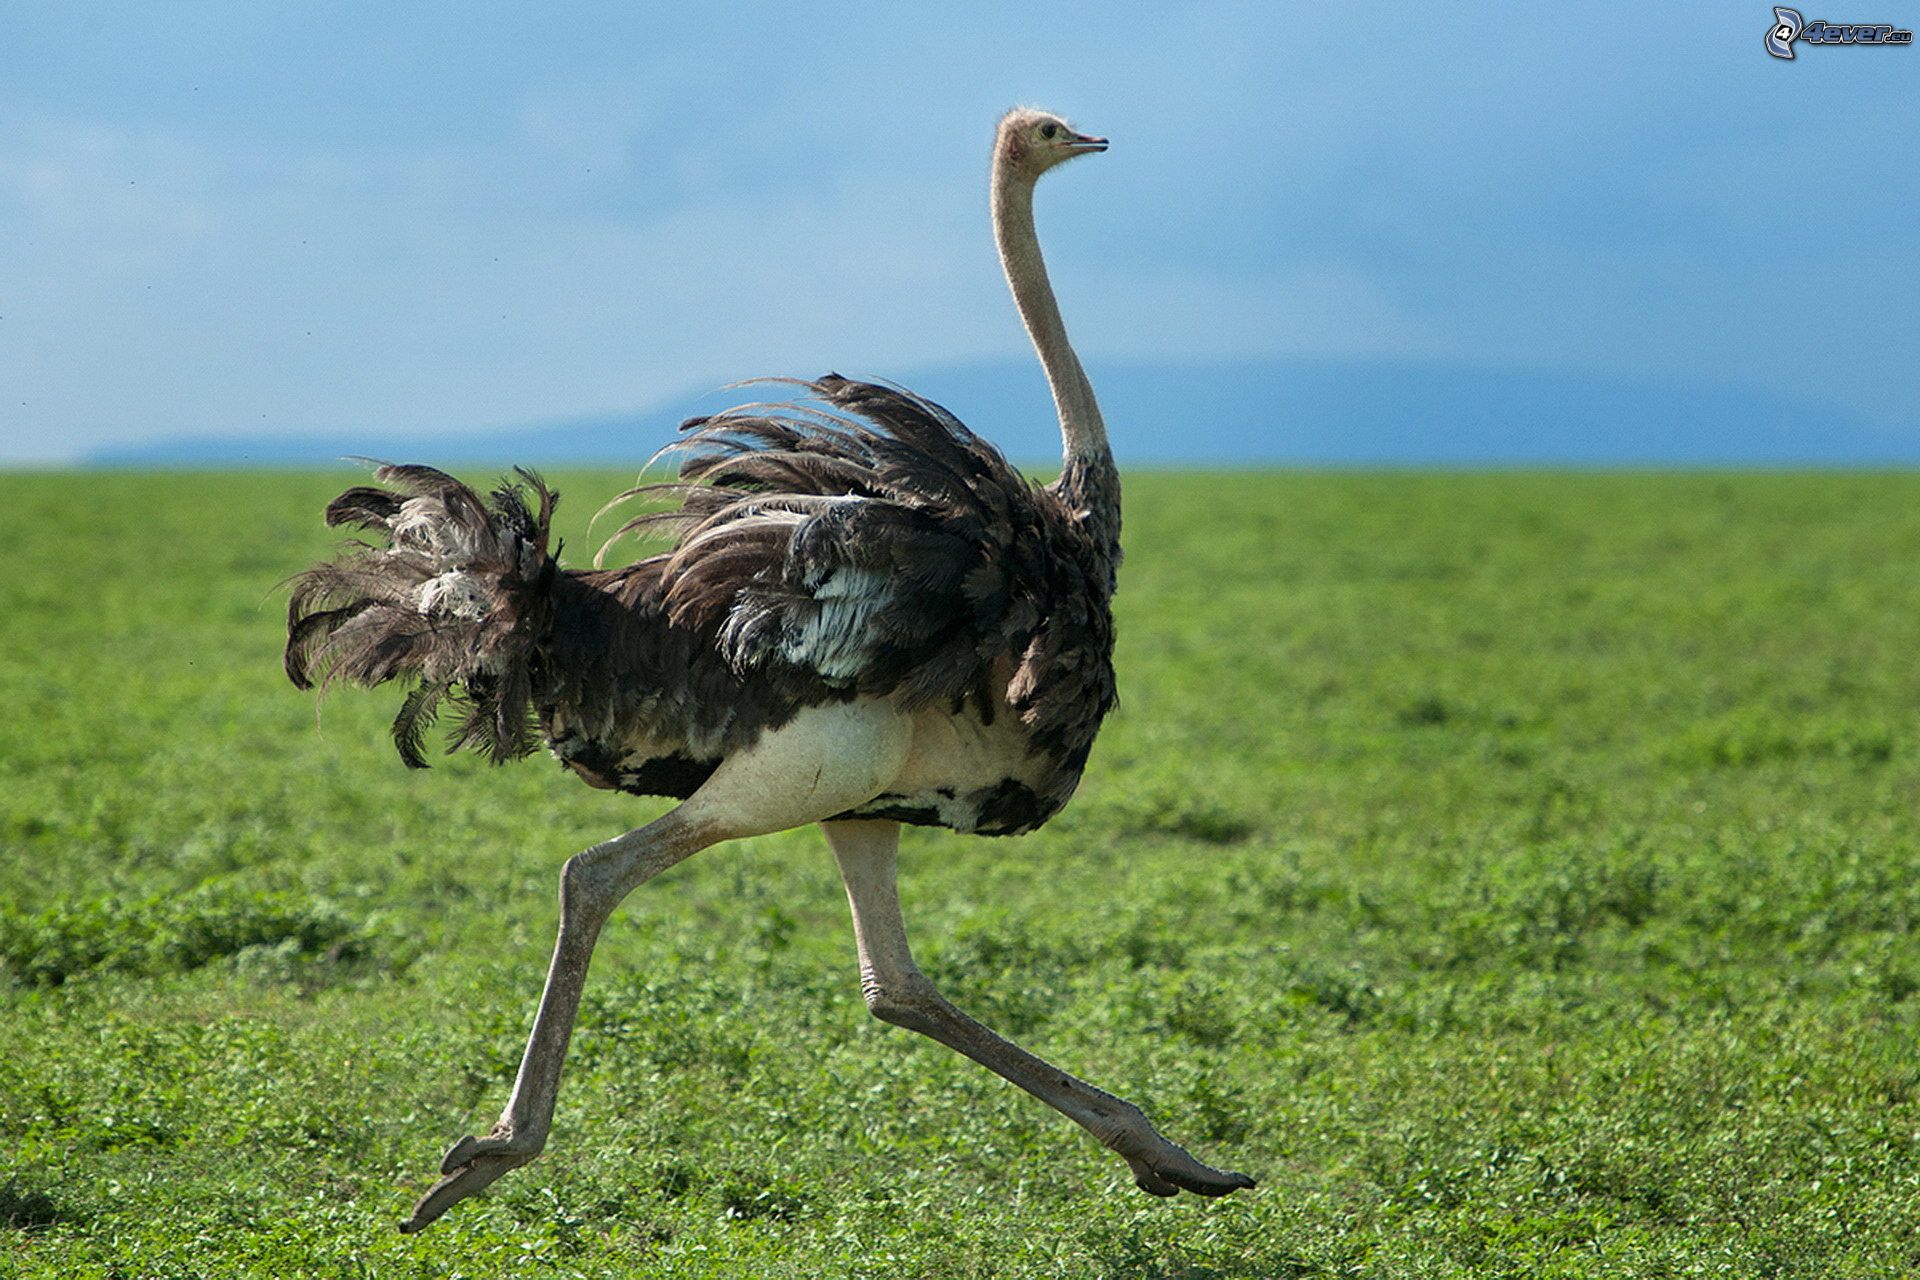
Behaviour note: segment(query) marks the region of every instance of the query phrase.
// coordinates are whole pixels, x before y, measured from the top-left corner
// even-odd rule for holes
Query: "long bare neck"
[[[999,256],[1016,304],[1049,381],[1063,437],[1064,472],[1054,488],[1075,505],[1111,528],[1110,537],[1118,541],[1118,479],[1100,410],[1089,381],[1070,344],[1044,264],[1033,220],[1034,178],[1016,170],[997,151],[992,184],[992,214]]]

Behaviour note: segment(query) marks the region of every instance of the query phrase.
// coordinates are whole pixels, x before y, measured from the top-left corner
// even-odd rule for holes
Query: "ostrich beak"
[[[1081,154],[1103,152],[1108,149],[1109,141],[1105,138],[1075,133],[1068,142],[1068,149],[1075,155]]]

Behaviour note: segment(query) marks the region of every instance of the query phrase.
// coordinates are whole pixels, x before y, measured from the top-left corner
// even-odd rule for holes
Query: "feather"
[[[788,665],[810,671],[826,685],[893,697],[907,708],[942,701],[990,706],[993,665],[1002,655],[1015,657],[1016,711],[1033,725],[1037,742],[1069,752],[1088,740],[1113,701],[1110,620],[1104,609],[1118,555],[1117,529],[1093,531],[1057,493],[1031,483],[944,408],[899,388],[831,375],[797,386],[805,395],[794,402],[745,405],[683,423],[677,480],[636,487],[621,497],[672,504],[631,518],[613,535],[664,534],[674,541],[659,569],[672,622],[711,633],[734,669],[749,673]],[[1101,674],[1051,698],[1048,671],[1084,651]],[[1098,608],[1074,608],[1071,597],[1097,583]]]
[[[345,524],[354,524],[368,528],[387,525],[398,512],[400,501],[388,491],[373,487],[359,486],[348,490],[330,503],[325,512],[325,521],[330,528]]]
[[[393,738],[401,759],[411,767],[426,767],[421,741],[449,696],[465,706],[453,746],[477,746],[498,762],[532,750],[532,668],[549,626],[556,565],[549,552],[549,531],[558,496],[534,474],[521,469],[484,499],[471,488],[432,467],[380,465],[374,475],[382,487],[350,488],[326,508],[329,524],[356,524],[386,535],[386,548],[359,545],[295,578],[289,604],[285,670],[296,686],[328,688],[339,679],[370,686],[408,677],[416,680],[393,723]]]
[[[401,759],[410,768],[422,769],[428,767],[421,753],[423,737],[437,716],[439,705],[451,686],[446,680],[419,683],[408,694],[392,725],[392,736]]]
[[[350,488],[326,508],[329,523],[368,529],[368,538],[293,580],[285,666],[300,687],[411,682],[394,724],[395,746],[408,766],[425,766],[424,741],[441,710],[454,708],[447,750],[473,749],[496,763],[527,754],[543,732],[558,757],[599,785],[638,789],[693,786],[721,759],[809,706],[861,696],[888,698],[903,710],[937,705],[990,723],[1011,714],[1045,779],[985,826],[1005,832],[1037,826],[1070,795],[1100,722],[1114,704],[1110,599],[1118,553],[1112,469],[1073,464],[1054,487],[1035,486],[943,408],[899,388],[831,376],[795,386],[793,402],[750,404],[687,422],[673,446],[677,477],[631,488],[615,501],[644,503],[612,535],[665,538],[665,548],[617,570],[566,571],[549,536],[556,497],[533,473],[514,472],[485,496],[433,467],[379,465],[373,485]],[[962,804],[925,810],[970,827],[979,815]]]

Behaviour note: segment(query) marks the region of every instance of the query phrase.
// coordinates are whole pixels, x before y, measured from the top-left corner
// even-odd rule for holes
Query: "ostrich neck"
[[[1119,484],[1103,421],[1093,389],[1072,348],[1050,284],[1036,234],[1032,206],[1034,181],[996,164],[992,192],[992,208],[997,247],[1013,297],[1047,376],[1062,431],[1064,463],[1062,475],[1052,488],[1099,528],[1103,540],[1117,545],[1119,526]]]

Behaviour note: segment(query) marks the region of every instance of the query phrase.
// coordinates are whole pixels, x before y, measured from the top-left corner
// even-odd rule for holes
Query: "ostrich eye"
[[[1049,123],[1042,126],[1040,132],[1043,137],[1050,139],[1056,136],[1057,128],[1055,124]]]

